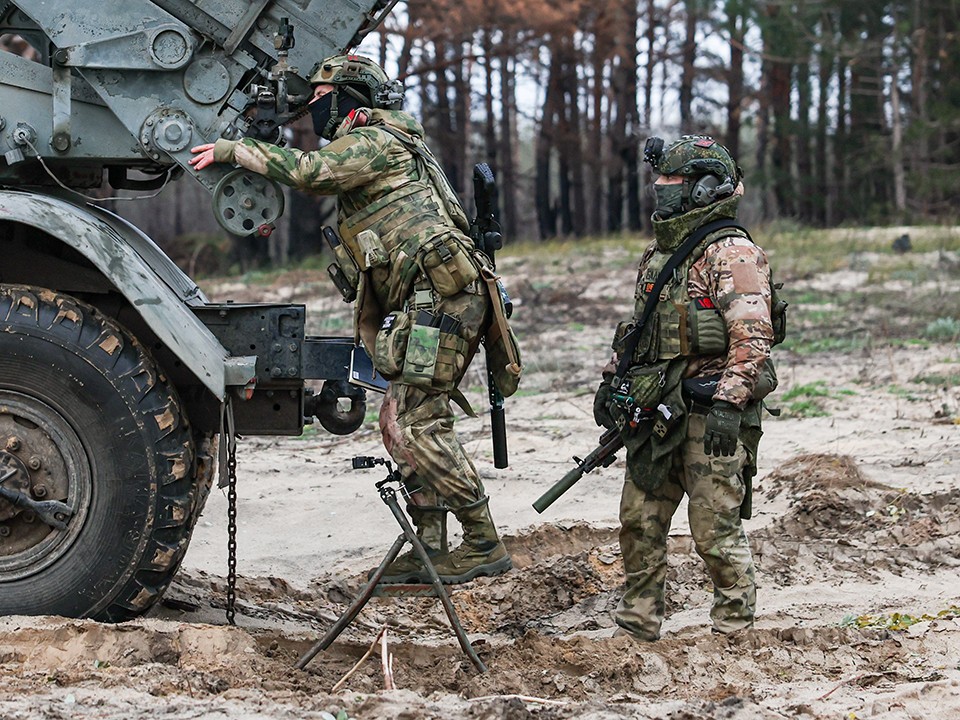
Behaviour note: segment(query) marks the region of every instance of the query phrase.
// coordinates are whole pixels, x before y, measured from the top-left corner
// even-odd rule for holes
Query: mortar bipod
[[[386,478],[375,484],[382,500],[388,507],[404,532],[396,540],[359,594],[322,638],[296,662],[297,669],[304,669],[317,654],[329,647],[355,618],[372,597],[435,597],[440,600],[461,647],[480,672],[486,672],[487,668],[471,644],[459,620],[446,589],[439,578],[430,558],[397,500],[397,492],[390,484],[395,483],[402,488],[402,477],[399,469],[394,469],[391,463],[380,458],[361,456],[352,459],[354,469],[371,468],[378,464],[386,465],[388,473]],[[380,580],[389,564],[393,562],[407,542],[411,543],[414,551],[423,564],[431,579],[431,584],[380,584]]]

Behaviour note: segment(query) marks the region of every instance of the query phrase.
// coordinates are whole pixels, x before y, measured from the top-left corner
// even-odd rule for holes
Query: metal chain
[[[236,536],[237,532],[237,506],[236,443],[228,440],[227,460],[228,474],[228,490],[227,494],[228,504],[228,546],[228,562],[227,585],[226,616],[228,624],[235,625],[236,584],[237,548]]]

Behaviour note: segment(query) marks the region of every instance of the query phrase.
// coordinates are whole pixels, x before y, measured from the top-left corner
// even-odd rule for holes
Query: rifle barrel
[[[542,513],[582,478],[584,474],[591,472],[598,467],[605,467],[613,462],[616,452],[623,447],[622,437],[616,427],[608,430],[601,436],[599,444],[592,452],[545,492],[532,504],[537,513]]]
[[[534,509],[541,514],[566,492],[583,477],[584,472],[582,464],[571,470],[539,497],[533,504]]]
[[[491,427],[494,456],[494,466],[498,469],[502,469],[508,467],[508,451],[504,409],[502,402],[498,405],[491,405]]]

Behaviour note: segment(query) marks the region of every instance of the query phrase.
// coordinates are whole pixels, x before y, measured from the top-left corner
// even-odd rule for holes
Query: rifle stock
[[[545,492],[532,504],[537,513],[542,513],[582,478],[584,474],[591,472],[598,467],[607,467],[615,460],[616,454],[623,445],[622,436],[617,428],[607,429],[600,438],[598,447],[582,460],[574,458],[578,465],[571,470]]]

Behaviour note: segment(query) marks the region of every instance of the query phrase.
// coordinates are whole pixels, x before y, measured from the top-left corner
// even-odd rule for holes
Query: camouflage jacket
[[[668,314],[679,310],[679,336],[687,333],[692,319],[688,316],[699,306],[720,313],[726,332],[726,352],[696,355],[679,346],[667,347],[660,340],[659,357],[688,356],[685,377],[722,375],[714,399],[728,401],[742,409],[751,399],[763,366],[769,357],[773,336],[770,309],[770,271],[764,251],[736,230],[722,230],[710,236],[701,244],[702,254],[694,252],[687,266],[686,284],[678,296],[692,300],[691,309],[668,307],[662,317],[672,317]],[[656,271],[692,231],[710,221],[722,218],[735,218],[740,197],[735,197],[662,221],[654,220],[654,241],[645,251],[640,261],[636,294],[636,315],[641,314],[646,297],[645,291],[655,278]],[[678,300],[674,292],[670,300]]]
[[[330,144],[313,152],[287,149],[251,139],[237,141],[217,140],[214,152],[216,161],[237,164],[282,183],[310,193],[337,196],[339,230],[344,243],[362,270],[367,270],[355,238],[362,230],[369,229],[377,233],[391,262],[383,266],[370,268],[365,281],[377,300],[379,317],[400,307],[409,292],[411,281],[391,269],[401,248],[409,257],[428,240],[444,234],[453,234],[467,247],[472,245],[453,218],[462,211],[456,198],[442,193],[431,180],[422,160],[394,135],[382,128],[389,127],[403,138],[421,142],[423,127],[409,114],[399,111],[374,109],[365,125],[356,128],[350,120],[344,120]]]

